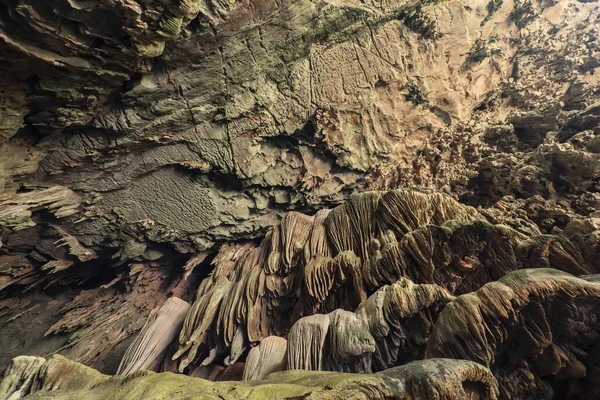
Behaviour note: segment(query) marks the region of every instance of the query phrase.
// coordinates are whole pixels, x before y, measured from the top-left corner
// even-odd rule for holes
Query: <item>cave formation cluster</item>
[[[0,399],[351,399],[600,399],[600,3],[596,0],[393,0],[389,1],[319,0],[0,0],[0,365],[7,366],[0,381]]]

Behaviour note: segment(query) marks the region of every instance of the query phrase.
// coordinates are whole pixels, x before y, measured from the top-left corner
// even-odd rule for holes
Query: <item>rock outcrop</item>
[[[190,307],[188,303],[176,297],[171,297],[165,301],[163,305],[151,311],[145,325],[131,344],[125,353],[117,370],[117,374],[124,375],[140,370],[160,371],[162,367],[170,345],[178,335],[182,327],[186,315]]]
[[[125,400],[145,398],[170,399],[175,398],[196,398],[217,399],[226,396],[232,399],[255,399],[276,400],[299,397],[324,400],[347,398],[362,400],[394,399],[405,400],[417,398],[426,400],[435,399],[478,398],[497,399],[497,384],[489,369],[473,362],[457,360],[425,360],[390,369],[382,373],[366,375],[308,371],[289,371],[270,374],[265,380],[250,382],[212,382],[179,374],[142,371],[124,376],[106,376],[59,356],[54,356],[47,361],[39,358],[35,364],[20,365],[27,361],[22,358],[14,360],[2,381],[20,382],[25,378],[35,376],[32,387],[16,387],[30,399],[70,399],[75,398],[96,399],[117,398]],[[20,397],[18,391],[8,389],[0,395]],[[48,369],[49,364],[60,369]],[[65,387],[66,382],[70,384],[70,389]]]
[[[286,370],[287,366],[286,357],[287,359],[287,340],[276,336],[272,336],[264,339],[255,347],[249,351],[245,363],[244,376],[244,380],[260,380],[265,378],[271,373]]]
[[[249,243],[223,247],[215,258],[213,273],[200,285],[196,300],[187,316],[179,339],[180,347],[172,359],[180,359],[179,371],[183,372],[191,363],[212,364],[225,356],[225,366],[236,362],[248,347],[270,336],[285,336],[288,332],[288,367],[294,369],[331,370],[327,352],[336,352],[336,344],[325,341],[327,337],[335,337],[338,327],[330,324],[345,311],[355,311],[363,300],[362,307],[378,314],[362,316],[379,341],[377,369],[384,369],[395,365],[401,347],[414,354],[401,354],[400,360],[405,362],[421,358],[428,333],[440,309],[457,294],[471,292],[511,271],[527,268],[554,268],[578,275],[597,273],[598,262],[586,262],[578,243],[557,235],[526,235],[504,225],[493,225],[472,207],[466,207],[445,195],[406,190],[371,192],[352,196],[348,202],[328,212],[312,217],[295,212],[288,213],[267,235],[258,247]],[[366,342],[375,340],[357,332],[365,330],[347,320],[346,342],[351,343],[355,335]],[[362,367],[357,370],[338,365],[333,370],[354,372],[371,370]],[[382,307],[394,307],[398,303],[396,315],[388,308],[384,318]],[[409,322],[413,314],[419,314],[416,321]],[[404,318],[410,329],[401,328]],[[381,285],[393,285],[375,292]],[[349,351],[356,356],[368,353]],[[400,337],[410,342],[402,345]]]
[[[0,0],[0,364],[10,364],[0,384],[0,397],[121,398],[188,396],[347,398],[595,398],[600,381],[597,277],[600,273],[600,15],[599,0],[403,0],[383,2],[344,0],[216,1],[208,0]]]
[[[498,281],[486,284],[476,292],[460,296],[445,307],[439,316],[427,345],[427,357],[444,357],[476,361],[490,368],[499,382],[501,396],[526,399],[549,398],[597,398],[600,394],[597,386],[599,369],[598,350],[600,346],[600,285],[596,282],[589,282],[555,270],[536,269],[518,271],[507,275]]]
[[[144,327],[125,353],[118,370],[123,375],[140,369],[174,371],[212,380],[258,379],[280,369],[346,372],[368,374],[375,370],[387,374],[390,368],[427,357],[474,360],[497,374],[502,396],[533,394],[541,398],[550,398],[556,393],[567,393],[568,397],[588,389],[589,383],[577,381],[577,389],[542,384],[540,379],[556,374],[556,381],[585,378],[587,356],[600,336],[593,311],[600,300],[600,288],[593,278],[598,269],[597,261],[584,256],[587,246],[580,235],[593,235],[595,227],[571,223],[572,240],[565,235],[529,234],[487,220],[485,211],[480,212],[440,193],[401,189],[387,192],[368,192],[351,196],[349,201],[331,210],[323,210],[313,216],[291,211],[266,234],[259,246],[249,242],[223,245],[212,260],[213,271],[199,284],[193,306],[173,296],[152,312]],[[513,363],[534,363],[549,347],[556,365],[554,369],[541,371],[524,366],[521,380],[514,378],[514,365],[494,364],[497,354]],[[99,304],[108,319],[90,322],[91,327],[104,326],[132,308],[107,309]],[[561,338],[549,327],[547,312],[553,313],[564,336],[563,347],[555,347],[550,338]],[[521,362],[504,342],[510,340],[514,330],[523,353]],[[520,336],[537,337],[526,328],[536,319],[539,352]],[[569,272],[591,276],[588,281],[573,277]],[[138,278],[141,291],[152,287]],[[12,382],[8,377],[9,390],[19,391]],[[15,371],[29,376],[23,368],[11,367]],[[141,267],[140,277],[153,270]],[[470,389],[482,396],[484,388]],[[181,290],[182,279],[171,291]],[[171,343],[179,336],[177,350]],[[93,341],[85,354],[96,348]],[[577,334],[588,338],[583,344]],[[521,316],[521,308],[531,313]],[[92,339],[102,340],[88,331]],[[453,294],[469,293],[455,298]],[[109,329],[109,338],[116,334]]]

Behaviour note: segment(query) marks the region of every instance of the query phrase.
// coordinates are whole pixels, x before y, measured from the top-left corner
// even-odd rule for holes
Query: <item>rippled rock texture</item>
[[[432,356],[473,360],[498,382],[452,386],[480,396],[533,396],[544,398],[594,398],[599,376],[594,274],[600,273],[600,39],[600,4],[594,0],[518,0],[322,1],[102,0],[0,0],[0,365],[23,353],[45,357],[55,352],[107,374],[130,374],[139,368],[184,373],[213,380],[260,379],[290,368],[384,375],[391,369]]]
[[[343,395],[347,383],[369,398],[399,398],[507,398],[576,398],[597,395],[598,365],[597,349],[600,344],[600,285],[597,281],[598,261],[585,259],[583,242],[563,235],[527,235],[507,226],[489,223],[481,212],[440,193],[401,189],[387,192],[369,192],[353,195],[343,205],[310,216],[290,211],[266,235],[260,244],[249,242],[223,245],[212,259],[212,272],[200,283],[192,305],[174,296],[151,312],[146,323],[123,356],[117,373],[134,377],[140,370],[169,371],[217,381],[270,379],[275,376],[283,377],[272,396],[279,396],[294,375],[277,375],[278,371],[297,371],[299,379],[312,385],[304,394],[332,390],[330,375],[312,375],[310,371],[364,374],[366,381],[355,382],[352,375],[339,375],[341,394],[322,393],[324,399]],[[86,396],[146,393],[145,384],[106,378],[109,386],[87,386],[48,386],[35,395],[44,378],[28,369],[47,365],[27,357],[14,359],[3,379],[7,392],[44,396],[47,391],[90,391]],[[213,386],[201,380],[196,390],[218,391],[231,386]],[[451,367],[460,360],[474,361],[479,369]],[[107,343],[90,342],[87,353],[108,347]],[[257,380],[255,397],[270,384]],[[154,378],[168,386],[171,375],[159,375]],[[47,363],[61,362],[88,368],[56,357]],[[86,333],[94,340],[100,333],[89,329]]]

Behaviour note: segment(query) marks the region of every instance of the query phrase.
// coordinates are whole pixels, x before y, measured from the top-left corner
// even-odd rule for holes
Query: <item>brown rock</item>
[[[445,357],[472,360],[489,367],[499,381],[501,395],[526,398],[550,398],[557,396],[569,398],[586,389],[596,379],[594,369],[587,371],[586,365],[596,365],[588,355],[597,346],[600,335],[597,312],[600,295],[600,287],[597,283],[585,281],[563,272],[547,269],[528,269],[511,272],[497,282],[488,283],[476,292],[460,296],[445,307],[438,317],[427,345],[426,358]]]
[[[175,297],[171,297],[164,302],[161,306],[152,310],[144,326],[136,338],[130,345],[125,353],[117,371],[117,375],[125,375],[140,370],[160,371],[164,358],[171,343],[179,334],[185,318],[190,306],[187,302]]]

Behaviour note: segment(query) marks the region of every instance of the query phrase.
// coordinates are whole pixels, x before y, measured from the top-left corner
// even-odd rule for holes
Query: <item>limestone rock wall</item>
[[[438,285],[449,292],[444,298],[467,294],[515,269],[551,267],[576,275],[598,273],[600,86],[599,2],[591,0],[389,1],[160,1],[0,0],[0,338],[0,365],[23,353],[46,355],[55,351],[105,372],[115,372],[125,350],[152,310],[174,295],[190,303],[192,312],[215,316],[215,304],[226,302],[239,313],[214,317],[227,331],[217,331],[212,319],[185,321],[182,333],[202,329],[194,339],[203,357],[227,356],[232,365],[263,337],[285,334],[297,318],[340,308],[353,312],[380,288],[406,278],[418,285]],[[355,193],[409,186],[436,189],[462,202],[456,214],[417,214],[428,207],[380,200],[378,196],[334,208]],[[395,329],[375,335],[374,360],[385,366],[417,355],[403,353]],[[420,333],[441,311],[427,309],[426,325],[415,328],[408,315],[402,323]],[[247,324],[248,315],[270,322],[277,313],[286,317],[275,324]],[[379,207],[389,207],[389,216],[378,219],[369,214]],[[284,246],[266,262],[273,249],[263,241]],[[242,267],[260,265],[262,272],[249,273]],[[230,293],[249,293],[248,298],[227,298]],[[420,351],[427,343],[413,335]],[[252,281],[267,285],[245,289]],[[392,314],[381,311],[386,325]]]

